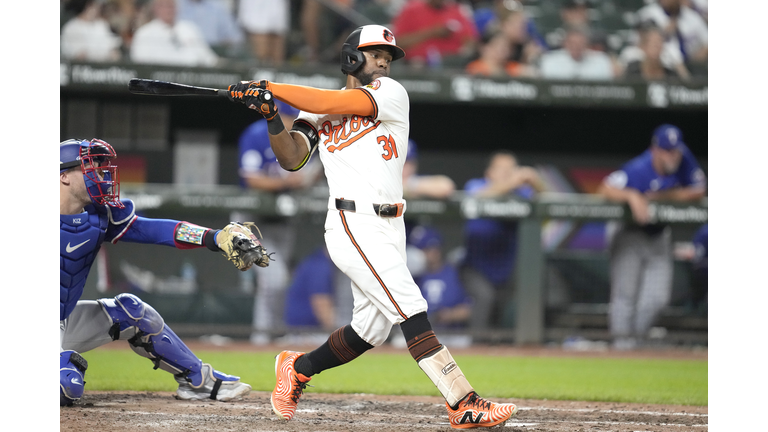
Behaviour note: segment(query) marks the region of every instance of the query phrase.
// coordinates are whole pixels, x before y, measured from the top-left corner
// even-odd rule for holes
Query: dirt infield
[[[173,392],[114,392],[86,391],[84,397],[72,407],[60,408],[60,431],[134,431],[138,430],[180,432],[203,430],[218,431],[343,431],[356,432],[447,431],[451,430],[442,398],[429,396],[383,396],[364,394],[321,394],[307,391],[302,399],[295,417],[289,422],[280,420],[272,413],[268,392],[253,392],[242,400],[229,402],[175,400]],[[533,400],[517,399],[496,399],[500,402],[515,402],[519,408],[518,414],[500,428],[506,431],[618,431],[708,431],[708,407]],[[490,355],[590,355],[590,353],[578,353],[538,348],[523,349],[489,347],[484,352]],[[664,351],[606,354],[601,355],[667,358],[706,358],[706,352],[669,350]],[[255,350],[248,346],[224,346],[215,349]],[[193,345],[192,350],[212,349],[208,346]],[[471,353],[478,354],[480,350],[475,346]]]

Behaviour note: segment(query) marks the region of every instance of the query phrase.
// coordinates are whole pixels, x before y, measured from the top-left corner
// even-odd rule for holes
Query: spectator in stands
[[[463,284],[467,292],[473,300],[473,308],[469,326],[474,330],[484,330],[499,323],[503,309],[508,301],[513,290],[512,276],[516,261],[518,222],[485,218],[468,219],[464,225],[465,239],[465,251],[461,266],[461,275]],[[464,191],[468,196],[480,198],[508,198],[531,199],[536,193],[544,190],[544,185],[537,171],[531,167],[519,166],[514,154],[505,150],[498,150],[491,155],[484,177],[471,179],[465,184]]]
[[[683,5],[688,7],[695,11],[701,16],[704,21],[708,23],[708,0],[683,0],[682,3]]]
[[[665,48],[664,41],[664,36],[660,29],[654,26],[648,26],[640,31],[639,52],[636,59],[629,61],[624,72],[625,77],[630,78],[639,78],[647,80],[663,80],[676,78],[685,79],[689,79],[689,74],[682,61],[678,61],[671,67],[666,65],[662,57]],[[625,49],[625,57],[629,51]],[[672,63],[671,60],[666,63]]]
[[[509,60],[511,50],[509,42],[501,32],[491,32],[483,35],[479,49],[479,57],[468,64],[465,69],[467,74],[487,77],[506,78],[520,75],[521,64],[517,62],[514,62]]]
[[[418,274],[414,278],[428,304],[428,315],[431,323],[435,326],[446,328],[465,328],[469,322],[471,311],[471,300],[467,295],[463,287],[456,268],[445,261],[442,248],[442,238],[438,230],[432,227],[419,225],[410,230],[408,242],[423,253],[425,265],[423,271]]]
[[[470,8],[453,0],[409,0],[403,7],[393,21],[392,30],[397,36],[397,44],[407,52],[405,60],[414,67],[428,66],[433,68],[448,67],[463,67],[476,53],[479,34],[475,26]]]
[[[633,216],[633,223],[610,223],[608,227],[610,243],[610,273],[611,287],[609,311],[609,327],[615,350],[631,349],[642,343],[660,313],[670,300],[672,288],[673,260],[670,226],[653,221],[649,208],[649,202],[654,200],[685,202],[699,201],[706,193],[706,178],[696,159],[684,144],[682,133],[678,127],[665,124],[654,130],[650,146],[646,151],[606,177],[597,191],[609,200],[628,204]]]
[[[61,34],[61,59],[79,61],[106,62],[119,60],[121,56],[120,48],[122,43],[120,37],[113,32],[108,23],[101,15],[101,3],[95,0],[71,0],[65,6],[74,16],[64,24]]]
[[[178,6],[177,19],[189,21],[195,23],[202,32],[205,40],[212,49],[220,55],[225,55],[239,48],[244,38],[231,10],[219,0],[178,0]]]
[[[591,27],[591,25],[587,0],[563,0],[560,7],[560,17],[564,28],[571,27]]]
[[[297,330],[301,329],[306,330],[324,331],[326,335],[336,329],[336,318],[335,297],[336,281],[341,273],[332,262],[324,244],[305,258],[298,264],[292,278],[292,281],[286,292],[286,298],[284,310],[284,322],[289,329]]]
[[[102,12],[105,20],[109,23],[110,27],[122,40],[121,55],[127,57],[129,48],[133,37],[134,31],[138,26],[137,20],[139,8],[134,0],[107,0],[104,4]]]
[[[136,30],[130,49],[131,60],[138,63],[174,65],[179,66],[215,66],[218,62],[218,57],[206,42],[202,32],[194,23],[176,18],[177,8],[176,0],[152,0],[151,7],[153,19]]]
[[[638,12],[639,21],[644,24],[651,22],[661,29],[665,37],[666,44],[673,50],[677,50],[689,70],[699,67],[706,67],[708,55],[708,27],[706,21],[695,11],[684,4],[682,0],[659,0],[642,8]]]
[[[311,0],[301,0],[300,23],[305,45],[299,53],[306,63],[327,63],[338,64],[339,58],[339,48],[344,42],[347,36],[358,26],[350,19],[350,15],[355,13],[353,6],[356,3],[352,0],[329,0],[325,1]]]
[[[543,54],[540,61],[540,73],[543,78],[550,79],[573,80],[612,80],[615,74],[611,59],[606,53],[589,49],[589,30],[582,27],[571,27],[566,30],[566,34],[562,49],[553,50]]]
[[[413,140],[409,140],[406,159],[403,170],[403,196],[406,198],[426,198],[445,199],[451,196],[455,190],[455,182],[449,177],[441,174],[429,175],[424,175],[418,174],[418,149],[416,144]]]
[[[516,29],[514,33],[525,35],[520,40],[521,45],[525,45],[529,41],[535,42],[537,46],[544,50],[548,49],[545,39],[538,29],[535,22],[525,11],[525,9],[521,2],[517,0],[494,0],[490,2],[479,2],[474,8],[474,19],[480,36],[490,32],[501,30],[501,23],[506,17],[512,13],[521,13],[524,17],[524,29],[522,32]],[[510,35],[510,40],[515,40],[514,35]]]
[[[547,46],[540,37],[536,37],[531,30],[530,20],[524,11],[521,6],[519,9],[511,10],[503,9],[500,15],[499,29],[507,40],[510,46],[510,52],[507,60],[517,64],[514,76],[532,77],[536,75],[537,71],[535,66],[538,62],[542,54],[547,50]]]
[[[280,67],[284,62],[286,55],[286,38],[290,28],[290,0],[239,0],[238,7],[238,22],[247,34],[253,56],[258,62]]]
[[[231,215],[231,220],[245,220],[254,221],[268,235],[261,240],[267,250],[276,252],[275,259],[267,268],[259,268],[260,271],[251,270],[242,274],[245,287],[252,286],[255,277],[255,287],[252,344],[264,344],[270,342],[276,334],[275,326],[281,322],[280,312],[289,280],[295,240],[296,224],[301,222],[296,218],[274,217],[259,216],[245,212],[236,212]],[[271,194],[300,191],[311,187],[320,177],[322,173],[318,160],[311,161],[302,171],[290,172],[281,168],[270,146],[267,121],[262,118],[248,126],[239,137],[239,174],[241,187]],[[299,113],[297,109],[280,101],[275,102],[287,131],[292,128],[293,122]],[[245,292],[253,288],[244,288]]]

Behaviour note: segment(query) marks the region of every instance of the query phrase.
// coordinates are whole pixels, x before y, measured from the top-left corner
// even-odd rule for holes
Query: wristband
[[[281,133],[285,128],[284,124],[280,116],[279,112],[270,120],[268,120],[268,131],[270,135],[277,135]]]
[[[174,235],[174,239],[176,242],[200,246],[203,246],[203,238],[207,231],[211,229],[181,221],[183,222],[178,223],[175,229]]]
[[[221,230],[216,230],[210,229],[204,234],[203,239],[203,244],[210,250],[217,252],[221,251],[215,240],[216,236]]]

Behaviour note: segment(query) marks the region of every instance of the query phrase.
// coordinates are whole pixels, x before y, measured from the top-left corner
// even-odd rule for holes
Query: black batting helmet
[[[351,74],[358,70],[364,63],[365,58],[360,48],[372,46],[387,46],[392,47],[392,51],[393,61],[405,57],[405,51],[397,46],[394,35],[388,28],[380,25],[366,25],[357,28],[349,35],[342,46],[341,55],[341,69],[344,74]]]

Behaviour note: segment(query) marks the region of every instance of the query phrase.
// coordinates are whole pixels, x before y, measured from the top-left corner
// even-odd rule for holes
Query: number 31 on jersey
[[[383,146],[384,153],[382,155],[383,158],[388,161],[393,158],[398,158],[397,146],[394,140],[391,135],[387,137],[383,136],[377,137],[377,142]]]

